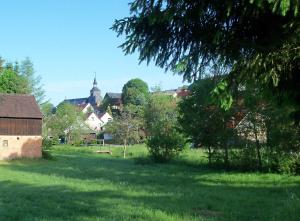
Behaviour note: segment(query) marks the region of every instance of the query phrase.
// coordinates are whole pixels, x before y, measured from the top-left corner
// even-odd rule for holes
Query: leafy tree
[[[130,16],[116,21],[112,28],[119,35],[125,34],[126,40],[121,46],[126,55],[139,51],[139,60],[149,62],[153,59],[157,65],[164,68],[173,70],[182,75],[184,79],[191,81],[201,79],[206,73],[213,73],[216,67],[223,73],[230,73],[220,86],[220,98],[224,103],[224,107],[228,108],[232,103],[231,95],[223,95],[238,84],[257,80],[262,87],[271,88],[274,95],[280,96],[284,93],[297,107],[295,114],[299,119],[300,81],[300,64],[300,27],[299,12],[300,2],[296,0],[258,0],[244,1],[240,0],[234,1],[230,0],[218,1],[205,0],[201,1],[179,0],[175,1],[163,0],[134,0],[130,5]]]
[[[214,103],[214,102],[210,97],[211,92],[216,85],[219,79],[217,78],[210,78],[196,81],[191,87],[191,95],[184,99],[179,104],[179,116],[178,120],[183,132],[190,138],[196,148],[201,147],[207,148],[209,163],[212,163],[212,158],[214,154],[220,151],[224,153],[222,157],[226,166],[229,166],[229,151],[228,142],[231,135],[232,137],[232,130],[227,127],[227,123],[232,116],[232,112],[226,112]]]
[[[7,63],[2,59],[0,57],[0,91],[4,93],[20,93],[33,94],[39,103],[41,104],[45,97],[45,93],[43,89],[41,83],[40,85],[41,77],[39,76],[35,77],[34,73],[33,64],[28,57],[20,65],[17,61],[14,64],[9,62]]]
[[[159,94],[154,94],[150,97],[148,102],[145,107],[144,114],[146,133],[148,134],[147,145],[149,149],[150,155],[155,161],[162,162],[168,161],[174,157],[184,148],[186,140],[182,134],[178,130],[177,115],[178,115],[176,107],[176,100],[172,97],[157,93]]]
[[[45,92],[41,83],[41,77],[40,75],[36,76],[35,73],[34,66],[31,60],[27,57],[26,57],[24,61],[22,61],[20,66],[18,69],[20,70],[20,74],[26,79],[27,79],[29,86],[29,93],[34,95],[38,103],[42,103],[44,101],[45,97]]]
[[[23,76],[21,76],[16,73],[10,68],[4,68],[0,74],[0,92],[3,93],[28,93],[28,88],[26,82],[26,81]]]
[[[73,105],[67,103],[63,103],[57,106],[56,115],[52,115],[48,122],[48,132],[54,137],[66,137],[69,144],[75,143],[79,140],[81,139],[81,134],[88,131],[88,128],[84,122],[84,117],[83,113],[77,110]]]
[[[160,123],[158,122],[165,118],[168,118],[168,122],[172,123],[172,125],[176,122],[177,114],[176,106],[177,107],[176,99],[170,96],[158,93],[154,93],[156,94],[152,94],[149,98],[149,102],[145,105],[144,110],[145,129],[147,130],[147,133],[152,134],[156,129],[156,125]]]
[[[3,67],[5,62],[4,58],[3,60],[2,57],[0,57],[0,74],[2,72],[4,67]]]
[[[55,108],[53,104],[49,102],[44,102],[46,103],[42,103],[41,106],[41,111],[43,114],[43,116],[51,116],[54,112],[54,110]]]
[[[113,116],[112,110],[110,105],[108,105],[106,109],[106,112],[111,116]]]
[[[145,104],[149,94],[149,89],[147,83],[140,79],[136,78],[137,79],[132,79],[127,82],[123,87],[122,92],[122,96],[123,104],[126,105],[130,104],[135,105],[141,105]]]
[[[111,134],[112,135],[114,140],[123,144],[123,155],[125,159],[126,157],[126,153],[128,144],[133,143],[137,143],[141,139],[139,131],[141,123],[139,119],[139,118],[136,117],[136,111],[134,107],[135,106],[130,105],[125,107],[124,107],[123,111],[118,116],[114,117],[113,121],[109,122],[106,127],[106,132]]]
[[[276,102],[266,98],[265,92],[253,82],[247,85],[236,92],[234,101],[232,107],[229,111],[225,111],[214,103],[209,96],[218,81],[212,78],[196,81],[190,88],[192,93],[188,97],[182,100],[179,105],[179,122],[185,134],[189,137],[196,147],[203,147],[208,149],[209,163],[218,162],[224,162],[227,167],[237,167],[240,169],[255,169],[271,171],[294,173],[297,169],[297,156],[299,156],[300,145],[299,140],[300,131],[298,126],[288,117],[296,108],[284,99],[280,107]]]
[[[44,139],[48,141],[48,139],[47,139],[50,134],[49,133],[51,129],[49,127],[50,121],[53,120],[54,111],[53,111],[55,107],[54,106],[54,105],[49,102],[46,102],[40,105],[40,107],[41,111],[43,115],[43,123],[42,132]]]
[[[299,123],[295,122],[290,116],[296,112],[296,107],[290,102],[286,99],[282,99],[279,105],[278,102],[273,100],[269,101],[262,112],[265,116],[265,122],[267,130],[267,144],[269,148],[269,154],[268,158],[270,158],[269,162],[271,163],[270,168],[278,172],[285,173],[300,173],[300,128]]]

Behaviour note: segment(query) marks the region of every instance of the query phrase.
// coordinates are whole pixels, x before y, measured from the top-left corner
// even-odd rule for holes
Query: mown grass
[[[254,220],[259,221],[276,220],[300,221],[300,177],[274,174],[246,173],[219,171],[207,169],[201,165],[206,160],[200,151],[187,151],[178,159],[168,164],[155,164],[145,159],[148,150],[143,146],[135,146],[129,148],[127,160],[122,158],[122,148],[112,146],[113,155],[99,155],[94,152],[100,147],[80,147],[58,146],[50,149],[56,160],[18,160],[0,163],[0,220],[24,220],[28,221],[41,220],[76,220],[80,221],[89,220],[126,220],[165,221],[198,220],[243,221]]]

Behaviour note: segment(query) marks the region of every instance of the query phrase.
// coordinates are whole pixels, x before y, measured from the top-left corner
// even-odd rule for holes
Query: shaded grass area
[[[148,150],[143,146],[135,146],[129,148],[127,159],[122,159],[122,147],[111,147],[113,155],[99,155],[94,152],[101,147],[78,147],[58,146],[50,150],[56,160],[20,160],[0,163],[0,220],[148,220],[158,221],[163,220],[242,220],[283,220],[298,221],[300,216],[300,177],[274,174],[245,173],[214,171],[200,166],[206,160],[199,151],[187,151],[177,160],[168,164],[154,164],[147,160],[141,161],[136,159],[146,156]]]

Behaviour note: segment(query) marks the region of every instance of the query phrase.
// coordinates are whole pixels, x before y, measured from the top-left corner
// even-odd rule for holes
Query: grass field
[[[95,154],[94,151],[100,147],[84,147],[78,148],[62,146],[52,148],[51,153],[55,156],[55,160],[18,160],[0,163],[0,221],[37,220],[76,220],[80,221],[89,220],[104,220],[111,221],[116,220],[175,221],[187,220],[266,221],[300,221],[300,177],[274,174],[245,173],[218,171],[206,169],[201,165],[204,159],[200,151],[186,151],[181,158],[168,164],[156,164],[136,158],[145,156],[146,148],[142,146],[129,147],[128,159],[122,159],[121,148],[113,147],[113,156]]]

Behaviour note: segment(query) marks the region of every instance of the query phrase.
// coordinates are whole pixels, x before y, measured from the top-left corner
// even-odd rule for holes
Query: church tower
[[[102,101],[101,92],[99,88],[97,87],[96,74],[95,75],[93,84],[93,88],[90,91],[90,95],[88,99],[88,102],[93,106],[98,106],[100,105]]]

